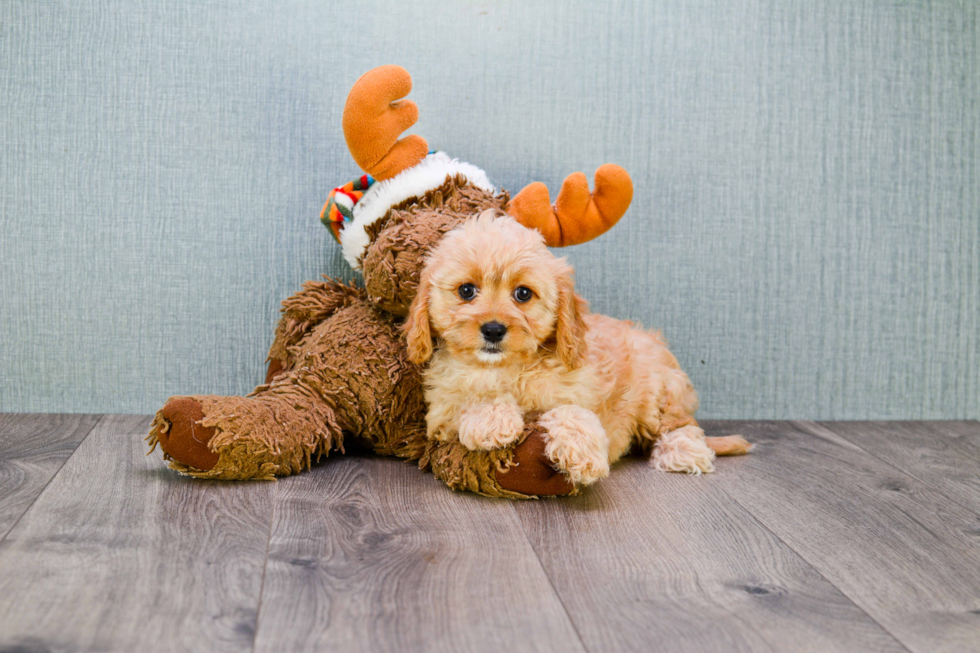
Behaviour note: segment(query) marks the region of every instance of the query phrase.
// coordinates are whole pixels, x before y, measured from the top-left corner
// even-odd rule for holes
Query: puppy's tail
[[[708,447],[713,450],[717,456],[728,456],[743,455],[749,453],[753,445],[746,440],[740,435],[732,435],[721,437],[705,437],[705,441]]]

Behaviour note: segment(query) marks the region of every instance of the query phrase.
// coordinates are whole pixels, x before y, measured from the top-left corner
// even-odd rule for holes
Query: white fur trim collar
[[[448,175],[462,175],[473,185],[495,195],[496,191],[483,170],[471,164],[452,159],[442,151],[427,156],[416,165],[387,180],[375,182],[372,186],[354,206],[352,221],[346,225],[341,234],[342,252],[348,263],[356,270],[360,270],[362,258],[370,241],[366,228],[383,217],[390,208],[410,198],[419,196],[444,184]]]

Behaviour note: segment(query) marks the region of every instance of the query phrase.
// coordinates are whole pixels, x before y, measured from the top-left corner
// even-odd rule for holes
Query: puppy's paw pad
[[[523,432],[524,424],[523,414],[516,405],[504,403],[482,405],[465,411],[460,417],[459,434],[460,443],[472,450],[490,450],[505,447],[517,440]]]
[[[651,461],[654,467],[661,471],[692,474],[696,475],[713,472],[715,453],[706,443],[700,429],[692,429],[686,427],[664,434],[656,443]]]

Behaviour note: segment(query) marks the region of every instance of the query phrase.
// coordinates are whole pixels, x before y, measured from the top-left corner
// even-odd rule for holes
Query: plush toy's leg
[[[173,469],[191,476],[232,480],[267,479],[299,472],[309,467],[312,460],[326,454],[333,448],[343,444],[329,406],[307,395],[279,393],[254,397],[197,396],[172,398],[156,415],[148,438],[152,450],[159,444]]]
[[[217,430],[212,426],[205,426],[204,403],[211,414],[232,413],[242,400],[238,397],[174,397],[157,414],[148,438],[153,448],[159,443],[172,467],[188,474],[221,478],[268,478],[277,473],[287,473],[298,464],[291,455],[274,454],[270,451],[257,454],[255,443],[248,438],[226,452],[224,463],[218,466],[221,457],[210,444]],[[325,281],[305,283],[303,289],[283,302],[283,315],[277,327],[275,337],[268,356],[269,365],[265,383],[269,384],[276,377],[292,368],[295,361],[294,348],[316,326],[343,308],[363,302],[364,291],[352,284],[348,285],[324,276]],[[313,454],[319,448],[315,447],[303,457]],[[237,464],[228,466],[231,459],[237,459]]]
[[[396,444],[406,431],[401,426],[425,419],[418,369],[407,362],[394,319],[361,301],[333,313],[295,344],[285,349],[291,369],[277,376],[271,384],[260,386],[248,397],[199,396],[172,400],[157,415],[149,437],[151,444],[160,444],[176,470],[197,476],[227,479],[268,478],[295,473],[309,467],[312,461],[336,449],[342,450],[344,432]]]

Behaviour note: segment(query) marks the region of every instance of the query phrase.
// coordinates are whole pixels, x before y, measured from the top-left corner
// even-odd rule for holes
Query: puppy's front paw
[[[459,441],[470,450],[491,450],[504,447],[516,441],[523,432],[524,426],[523,414],[517,405],[506,403],[494,403],[475,406],[464,410],[459,420]]]
[[[662,471],[685,473],[697,475],[713,472],[715,454],[705,441],[703,432],[700,428],[692,426],[686,426],[663,434],[656,443],[652,458],[652,462],[655,468]]]
[[[572,482],[577,485],[588,485],[608,475],[609,471],[608,452],[608,437],[597,416],[592,411],[573,405],[565,405],[551,410],[543,414],[538,424],[547,429],[545,455],[555,463],[558,469],[566,473]]]

